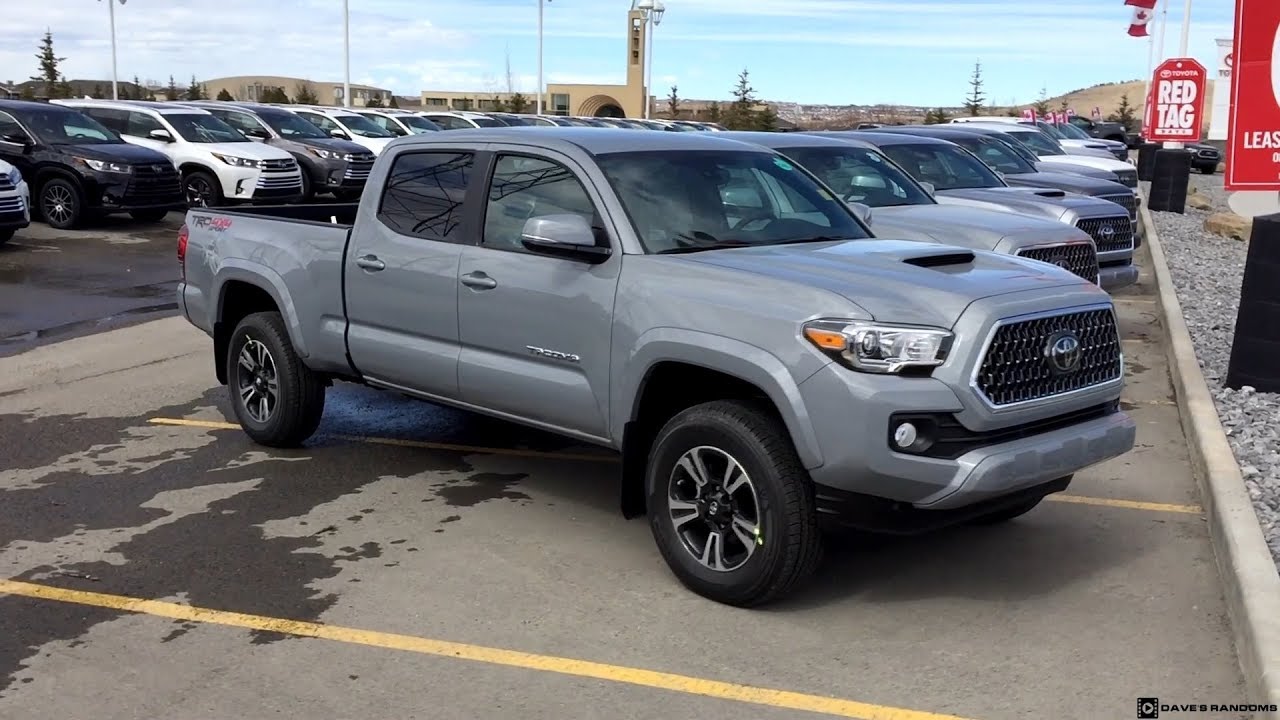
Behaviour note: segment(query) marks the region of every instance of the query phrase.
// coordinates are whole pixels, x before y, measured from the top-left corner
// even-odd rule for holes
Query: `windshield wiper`
[[[752,246],[754,244],[733,240],[725,240],[723,241],[716,241],[701,245],[693,245],[669,248],[658,251],[654,254],[683,254],[703,251],[707,250],[733,248],[746,247]]]

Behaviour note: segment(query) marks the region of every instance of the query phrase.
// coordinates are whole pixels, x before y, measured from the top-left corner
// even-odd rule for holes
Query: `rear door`
[[[458,394],[458,271],[464,241],[473,225],[466,212],[469,185],[475,185],[474,194],[483,192],[483,183],[475,181],[476,151],[433,146],[397,153],[374,206],[364,203],[360,212],[375,215],[357,223],[346,258],[345,289],[349,327],[348,344],[353,363],[368,379],[425,394],[453,398]]]
[[[606,226],[598,209],[603,206],[601,194],[579,164],[555,152],[494,144],[477,244],[463,247],[458,304],[461,347],[459,374],[461,398],[467,402],[582,436],[605,439],[607,432],[612,313],[622,260],[614,228]],[[596,230],[597,244],[614,246],[614,255],[600,265],[532,253],[521,244],[522,228],[528,218],[565,213],[581,214]]]

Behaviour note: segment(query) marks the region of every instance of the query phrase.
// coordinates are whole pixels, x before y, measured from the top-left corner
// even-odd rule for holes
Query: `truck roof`
[[[871,144],[848,135],[837,136],[833,133],[825,133],[821,131],[783,133],[763,131],[723,131],[715,134],[719,138],[748,142],[772,148],[805,146],[806,147],[824,147],[833,146],[846,147],[852,145],[867,149],[875,149]]]
[[[593,155],[638,151],[683,150],[687,151],[712,150],[767,151],[756,145],[722,137],[723,133],[682,133],[636,132],[629,129],[567,126],[531,128],[527,127],[495,127],[452,130],[445,132],[405,136],[394,141],[400,146],[421,146],[468,142],[503,142],[532,143],[548,149],[562,149],[568,146],[575,146]]]
[[[866,142],[878,146],[887,146],[907,144],[919,145],[923,144],[954,145],[948,141],[931,137],[901,133],[889,133],[859,130],[861,131],[833,131],[833,134],[850,137],[854,139],[862,139]]]

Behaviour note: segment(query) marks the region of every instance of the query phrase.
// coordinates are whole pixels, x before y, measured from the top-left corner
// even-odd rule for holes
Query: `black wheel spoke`
[[[237,357],[237,385],[243,409],[254,422],[265,424],[270,420],[277,407],[279,395],[279,385],[275,361],[265,344],[255,339],[247,339],[241,347]]]
[[[716,572],[728,572],[740,568],[750,559],[759,543],[760,510],[758,496],[748,473],[733,456],[721,449],[709,446],[697,446],[685,452],[676,463],[668,482],[667,509],[674,529],[686,551],[703,566]]]

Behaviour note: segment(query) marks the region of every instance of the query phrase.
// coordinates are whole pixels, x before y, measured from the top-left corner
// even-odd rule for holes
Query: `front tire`
[[[81,191],[74,183],[62,178],[54,178],[45,183],[41,188],[39,198],[40,213],[46,224],[55,229],[64,230],[72,229],[78,225],[82,217],[84,204]]]
[[[278,312],[261,312],[247,315],[232,332],[225,361],[229,398],[242,429],[255,442],[264,446],[281,448],[298,447],[316,431],[323,415],[325,387],[321,378],[303,363],[293,347],[282,317]]]
[[[646,474],[650,527],[661,555],[680,582],[693,592],[720,603],[742,607],[757,606],[783,597],[815,572],[822,550],[813,484],[798,457],[783,424],[773,414],[758,404],[739,401],[715,401],[686,409],[671,419],[659,432],[650,453]]]
[[[221,182],[212,174],[205,171],[193,171],[188,173],[183,177],[182,186],[189,208],[209,208],[221,206],[225,203],[221,188]]]

